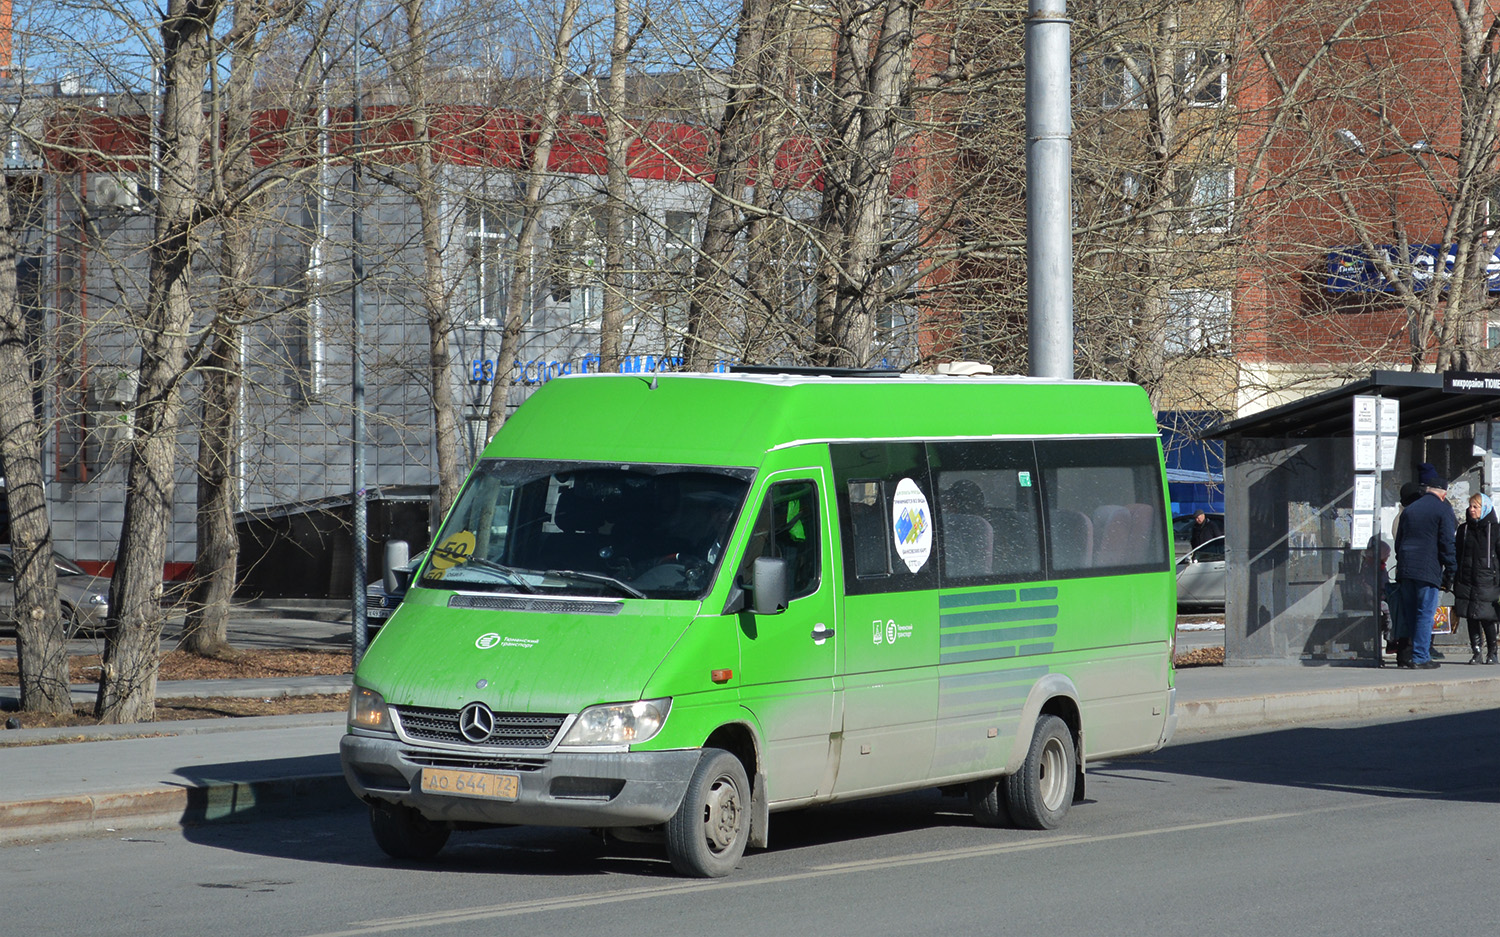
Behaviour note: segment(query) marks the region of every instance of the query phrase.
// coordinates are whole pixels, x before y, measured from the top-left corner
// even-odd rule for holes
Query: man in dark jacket
[[[1223,531],[1215,521],[1207,517],[1206,512],[1201,509],[1195,512],[1190,534],[1190,548],[1196,549],[1203,544],[1223,535]]]
[[[1402,510],[1395,537],[1397,568],[1398,598],[1404,619],[1403,626],[1410,628],[1411,643],[1409,653],[1398,657],[1398,666],[1409,669],[1435,669],[1440,665],[1431,659],[1432,626],[1440,590],[1451,588],[1456,564],[1455,552],[1456,522],[1453,512],[1446,500],[1447,481],[1434,475],[1422,479],[1427,493]]]

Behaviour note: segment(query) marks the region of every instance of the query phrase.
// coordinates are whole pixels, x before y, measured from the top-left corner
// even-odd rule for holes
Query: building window
[[[1230,295],[1226,292],[1199,290],[1173,290],[1169,296],[1168,313],[1164,350],[1170,355],[1184,355],[1203,354],[1226,355],[1230,353],[1231,313]]]
[[[1086,77],[1092,86],[1086,95],[1090,103],[1106,108],[1145,108],[1148,103],[1146,91],[1155,70],[1154,56],[1150,50],[1142,47],[1124,47],[1120,52],[1101,56],[1090,63]],[[1173,90],[1178,98],[1194,106],[1221,106],[1227,96],[1227,56],[1222,50],[1198,46],[1182,46],[1177,49],[1174,59]]]
[[[606,221],[603,206],[584,206],[577,210],[562,224],[552,229],[549,271],[551,300],[555,308],[563,313],[563,320],[568,324],[582,324],[598,316],[602,306],[603,251]]]
[[[1102,56],[1090,63],[1088,79],[1092,86],[1088,95],[1092,102],[1104,108],[1142,108],[1146,106],[1146,100],[1141,80],[1150,74],[1150,61],[1145,51],[1137,48],[1126,48],[1119,53]]]
[[[511,275],[511,247],[518,233],[520,216],[513,205],[468,198],[465,203],[466,285],[472,322],[482,327],[497,328],[504,316]]]
[[[1231,169],[1226,166],[1209,166],[1174,171],[1174,207],[1178,209],[1177,224],[1178,229],[1197,231],[1221,231],[1229,228],[1232,215],[1233,178]]]
[[[681,277],[691,278],[696,259],[697,233],[697,215],[691,211],[667,210],[664,216],[664,223],[666,231],[666,257],[668,269]]]
[[[1199,47],[1184,47],[1179,49],[1176,59],[1174,84],[1177,94],[1195,106],[1219,106],[1225,101],[1227,90],[1227,57],[1222,50]]]

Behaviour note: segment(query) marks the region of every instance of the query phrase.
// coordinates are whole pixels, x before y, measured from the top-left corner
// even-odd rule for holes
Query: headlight
[[[100,607],[102,608],[107,607],[108,601],[106,596],[101,594],[96,594],[88,597],[87,601],[89,605]]]
[[[560,743],[559,747],[618,746],[647,741],[659,732],[668,714],[671,702],[670,697],[629,703],[599,705],[587,708],[579,716]]]
[[[348,722],[350,726],[386,731],[391,731],[391,721],[382,695],[372,690],[356,686],[351,692],[348,716]]]

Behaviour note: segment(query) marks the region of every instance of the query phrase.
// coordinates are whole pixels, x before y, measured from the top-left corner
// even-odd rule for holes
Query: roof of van
[[[1099,435],[1126,436],[1156,435],[1158,431],[1146,392],[1136,384],[1017,377],[910,375],[888,378],[755,374],[648,373],[575,375],[548,381],[509,419],[485,451],[487,456],[696,464],[753,465],[770,449],[803,443],[845,440],[959,439]]]

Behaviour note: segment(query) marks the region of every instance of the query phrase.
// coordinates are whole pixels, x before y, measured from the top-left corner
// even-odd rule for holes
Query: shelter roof
[[[1240,438],[1310,438],[1351,436],[1353,431],[1353,398],[1362,394],[1400,400],[1400,437],[1428,436],[1491,419],[1500,419],[1500,374],[1461,372],[1432,373],[1374,369],[1368,377],[1284,405],[1222,424],[1204,437],[1215,439]]]

